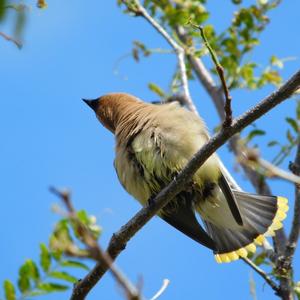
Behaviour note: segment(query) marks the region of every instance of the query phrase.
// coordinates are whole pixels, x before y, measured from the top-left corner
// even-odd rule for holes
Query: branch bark
[[[281,282],[280,287],[282,295],[282,299],[287,300],[293,300],[293,293],[292,289],[293,283],[293,265],[292,263],[300,233],[300,185],[295,183],[295,198],[293,218],[292,225],[287,244],[284,253],[279,257],[277,267],[279,275],[281,275]],[[298,143],[296,155],[294,163],[291,163],[290,168],[293,173],[298,177],[300,174],[300,143]]]
[[[143,208],[116,233],[112,237],[107,248],[107,252],[113,260],[124,250],[129,240],[162,208],[183,189],[193,175],[205,161],[212,154],[235,134],[239,132],[247,126],[265,114],[273,108],[291,96],[300,86],[300,70],[294,75],[275,92],[268,96],[253,108],[248,111],[238,118],[234,120],[230,127],[223,128],[215,135],[196,153],[186,166],[173,181],[158,194],[150,205]],[[99,262],[74,288],[71,298],[71,300],[83,300],[89,292],[101,278],[105,274],[108,269],[107,265]]]
[[[299,184],[295,184],[295,197],[294,212],[291,231],[289,236],[288,243],[285,253],[286,257],[287,255],[291,261],[295,252],[296,246],[296,245],[298,241],[300,233],[300,186]],[[295,161],[290,167],[292,171],[296,176],[300,176],[300,144],[299,142],[297,149],[297,151]]]

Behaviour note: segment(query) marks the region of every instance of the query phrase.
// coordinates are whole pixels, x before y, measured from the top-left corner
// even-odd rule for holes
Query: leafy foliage
[[[67,290],[69,286],[61,283],[53,282],[52,279],[59,279],[63,281],[75,283],[77,281],[76,277],[71,275],[66,272],[60,271],[55,271],[62,268],[61,261],[56,261],[55,266],[52,262],[56,259],[53,260],[54,256],[45,244],[40,244],[40,266],[31,259],[27,259],[19,269],[19,276],[17,284],[17,288],[10,280],[5,280],[3,285],[4,287],[5,300],[9,300],[24,299],[33,297],[54,292]],[[17,298],[17,291],[18,290],[19,295]]]
[[[182,28],[186,31],[184,42],[186,47],[190,48],[190,52],[197,56],[202,56],[208,53],[206,48],[202,46],[198,49],[198,45],[202,45],[202,41],[198,33],[191,26],[187,25],[188,21],[194,24],[204,25],[206,37],[219,58],[221,64],[225,70],[225,76],[230,89],[242,88],[257,89],[269,84],[278,86],[282,81],[279,71],[283,66],[283,60],[281,60],[274,55],[270,56],[269,65],[262,69],[256,62],[251,61],[250,56],[257,45],[259,45],[259,36],[270,22],[267,13],[278,6],[280,1],[276,0],[270,1],[260,1],[247,7],[239,7],[233,16],[230,26],[220,33],[216,32],[214,26],[210,24],[206,24],[209,20],[210,15],[205,5],[207,1],[191,0],[187,1],[183,0],[170,1],[172,0],[155,1],[146,0],[142,3],[148,10],[152,16],[159,20],[164,27],[178,39],[175,33]],[[136,61],[139,61],[141,53],[146,58],[152,53],[141,41],[134,41],[134,45],[132,53]],[[135,0],[127,1],[128,5],[124,12],[131,13],[128,7],[134,7]],[[169,93],[176,92],[176,85],[170,85],[171,91]],[[232,1],[234,4],[239,5],[243,1]],[[216,75],[214,68],[213,66],[210,71]],[[119,1],[120,6],[124,1]],[[194,78],[190,75],[190,79]]]
[[[80,269],[84,271],[89,271],[89,267],[79,259],[87,258],[91,257],[87,249],[84,250],[78,224],[70,217],[61,219],[57,224],[50,238],[50,248],[44,244],[40,244],[40,254],[38,263],[30,259],[26,260],[19,269],[18,281],[16,285],[6,279],[3,284],[4,296],[6,300],[28,299],[33,297],[51,293],[65,291],[78,281],[78,278],[70,273],[70,269]],[[94,216],[90,216],[83,210],[77,212],[76,218],[78,218],[81,226],[86,226],[96,241],[100,236],[101,228],[96,225],[96,220]]]
[[[283,163],[285,159],[289,156],[291,152],[297,145],[299,141],[300,136],[299,136],[300,108],[300,102],[298,99],[296,106],[296,115],[294,118],[290,117],[286,117],[285,121],[286,121],[289,127],[286,132],[286,143],[282,144],[275,140],[270,141],[268,144],[269,147],[273,147],[275,146],[279,149],[277,153],[272,160],[272,161],[275,165],[279,165]]]

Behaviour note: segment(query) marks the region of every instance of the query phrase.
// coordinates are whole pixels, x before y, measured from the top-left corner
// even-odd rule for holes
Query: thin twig
[[[229,92],[229,90],[226,83],[224,72],[224,70],[218,59],[218,58],[214,51],[210,45],[208,40],[205,34],[204,29],[202,26],[198,26],[191,23],[191,25],[199,30],[204,43],[208,50],[214,63],[217,72],[221,81],[222,86],[225,97],[225,103],[224,107],[225,115],[225,119],[222,126],[226,127],[230,126],[232,122],[232,111],[231,104],[232,98]]]
[[[270,172],[271,176],[276,176],[299,185],[300,183],[300,177],[292,173],[286,171],[261,158],[258,159],[258,164],[262,166],[264,168],[269,172]]]
[[[300,177],[290,172],[286,171],[271,163],[260,157],[258,151],[255,149],[253,149],[246,148],[241,151],[241,155],[238,159],[241,164],[246,164],[251,167],[258,168],[256,167],[263,168],[267,174],[264,174],[268,177],[278,177],[288,181],[299,185],[300,183]]]
[[[269,285],[275,292],[277,295],[280,291],[280,289],[274,281],[260,268],[249,259],[247,258],[242,258],[243,261],[247,264],[266,281]]]
[[[187,108],[193,112],[198,115],[197,110],[191,98],[188,83],[187,73],[185,61],[185,51],[169,34],[147,11],[140,3],[138,0],[134,0],[134,5],[130,4],[125,0],[121,0],[127,7],[131,11],[137,16],[142,16],[159,34],[163,36],[163,37],[174,50],[177,55],[178,63],[182,85],[184,95]]]
[[[159,290],[150,300],[157,300],[163,293],[166,289],[170,283],[170,280],[169,279],[165,279],[164,278],[163,283],[160,289]]]
[[[9,41],[13,43],[20,49],[21,49],[23,45],[22,44],[21,42],[10,36],[0,31],[0,36],[1,36],[8,41]]]
[[[107,248],[107,252],[113,260],[124,250],[128,242],[149,220],[184,188],[194,174],[201,166],[212,154],[235,134],[240,131],[259,118],[268,112],[273,108],[291,96],[300,86],[300,70],[295,74],[275,92],[270,95],[254,107],[235,120],[230,127],[223,128],[206,143],[192,158],[174,180],[167,185],[151,202],[151,205],[143,208],[132,218],[116,233],[112,237]],[[73,295],[71,296],[71,300],[83,300],[90,291],[106,272],[108,268],[99,262],[76,286],[73,291]]]
[[[113,276],[117,282],[123,289],[125,293],[128,300],[141,300],[140,292],[125,276],[114,264],[113,261],[109,255],[101,249],[101,248],[97,243],[89,230],[78,218],[74,207],[71,200],[70,193],[68,190],[59,190],[54,187],[50,187],[49,190],[58,197],[60,198],[66,207],[70,218],[77,224],[78,230],[81,236],[82,240],[85,244],[92,252],[92,257],[100,263],[105,264],[107,268],[109,268]]]

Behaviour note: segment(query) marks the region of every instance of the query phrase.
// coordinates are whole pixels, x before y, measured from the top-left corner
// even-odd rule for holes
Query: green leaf
[[[281,69],[282,69],[284,65],[283,66],[283,61],[278,58],[277,57],[273,55],[272,57],[271,55],[270,61],[271,65],[276,66]]]
[[[297,120],[300,120],[300,101],[297,101],[297,105],[296,110]]]
[[[253,262],[258,266],[259,266],[265,262],[266,258],[267,257],[266,252],[263,252],[258,255],[256,257]]]
[[[89,225],[89,217],[86,211],[84,210],[80,210],[77,212],[77,216],[81,223],[85,225]]]
[[[232,0],[232,3],[237,5],[242,3],[242,0]]]
[[[41,245],[40,243],[40,264],[44,272],[47,273],[50,267],[51,263],[51,256],[48,249],[46,245],[42,243]]]
[[[29,265],[25,262],[19,269],[18,287],[21,292],[23,293],[29,290],[30,288],[30,269]]]
[[[77,281],[79,280],[75,277],[71,275],[66,272],[60,271],[54,271],[49,273],[48,272],[48,276],[52,278],[59,279],[73,283],[79,282]]]
[[[62,267],[69,267],[80,268],[88,271],[91,269],[88,266],[80,262],[71,260],[64,260],[66,261],[61,261],[60,264]]]
[[[261,136],[266,134],[267,133],[263,130],[257,129],[255,129],[251,131],[248,135],[246,139],[247,139],[247,142],[249,142],[256,136]]]
[[[72,237],[70,233],[69,224],[69,220],[67,219],[62,219],[56,224],[55,229],[52,235],[51,235],[49,243],[51,251],[55,253],[59,254],[67,250],[70,246],[71,245],[73,245],[73,241]],[[56,259],[53,254],[52,256],[55,260]]]
[[[276,145],[280,145],[279,144],[277,141],[274,140],[270,141],[267,145],[267,146],[272,147]]]
[[[271,71],[267,71],[262,74],[262,78],[267,81],[267,82],[275,85],[275,86],[281,83],[282,81],[282,79],[277,71],[273,70],[269,70]]]
[[[6,0],[0,0],[0,21],[4,18],[6,11]]]
[[[5,280],[3,284],[4,291],[5,297],[6,300],[16,300],[16,295],[15,288],[11,281],[7,280]]]
[[[288,140],[290,143],[290,144],[294,144],[295,142],[294,138],[289,129],[288,129],[286,133],[286,136]]]
[[[56,283],[51,283],[51,282],[49,283],[42,283],[37,286],[37,290],[38,289],[42,291],[49,292],[47,293],[54,292],[65,291],[69,289],[69,287],[68,286]]]
[[[149,89],[160,97],[165,97],[165,94],[161,88],[157,85],[153,83],[149,83],[148,86]]]
[[[133,48],[132,51],[132,56],[136,62],[139,62],[140,58],[139,57],[139,52],[137,48]]]
[[[253,79],[254,73],[254,68],[256,65],[252,63],[251,64],[249,63],[250,64],[245,64],[245,65],[241,67],[240,73],[243,78],[248,81],[251,81],[249,80]]]
[[[87,226],[89,230],[92,234],[95,240],[97,240],[98,239],[100,235],[102,230],[101,227],[96,224],[96,220],[97,221],[95,216],[89,216],[86,211],[82,210],[81,210],[77,212],[77,216],[79,220],[83,225]],[[81,237],[80,236],[80,232],[78,232],[78,227],[76,223],[72,222],[72,227],[77,238]]]
[[[30,279],[32,279],[36,282],[38,282],[40,278],[40,276],[38,268],[36,264],[33,260],[30,259],[26,260],[26,262],[27,266],[28,264],[29,274]]]
[[[299,133],[299,128],[298,123],[295,119],[288,117],[286,117],[286,120],[288,124],[292,127],[297,134]]]
[[[61,260],[63,253],[61,250],[53,250],[52,252],[51,250],[51,255],[55,260],[59,262]]]

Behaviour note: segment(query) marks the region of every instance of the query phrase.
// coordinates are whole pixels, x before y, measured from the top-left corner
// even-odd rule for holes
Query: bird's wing
[[[192,202],[185,199],[176,198],[176,200],[173,200],[171,204],[174,205],[174,208],[169,210],[165,209],[160,213],[160,217],[165,221],[183,233],[197,242],[215,251],[215,244],[211,237],[207,233],[202,227],[197,220],[192,206]],[[176,203],[173,202],[176,201]]]
[[[238,224],[242,226],[243,224],[242,216],[241,215],[237,201],[228,182],[223,174],[220,175],[218,182],[219,186],[221,189],[223,193],[228,204],[230,210],[234,218],[237,223]]]
[[[139,178],[134,179],[135,183],[145,187],[145,182],[151,191],[151,196],[154,196],[168,184],[178,173],[184,165],[186,159],[181,160],[178,154],[176,158],[176,163],[165,158],[166,153],[162,139],[166,138],[161,131],[154,128],[148,128],[134,138],[130,147],[131,159],[134,163],[137,169],[141,170]],[[196,218],[193,206],[191,193],[182,192],[172,200],[170,204],[159,213],[159,216],[168,223],[180,231],[201,244],[211,249],[214,249],[214,242],[198,222]],[[134,160],[132,157],[134,154]]]

